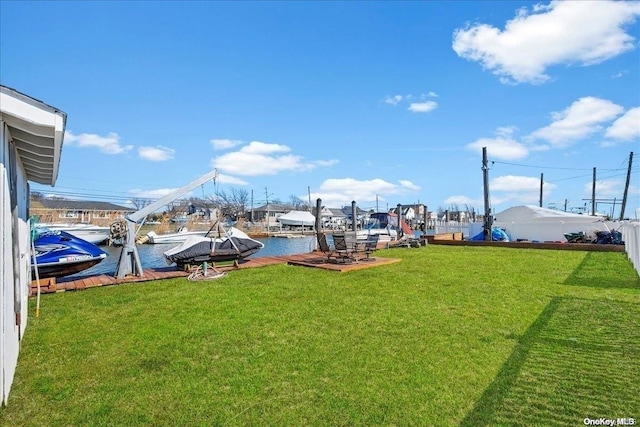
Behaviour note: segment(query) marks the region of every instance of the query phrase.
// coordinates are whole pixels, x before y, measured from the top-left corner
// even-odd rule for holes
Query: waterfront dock
[[[281,264],[310,267],[339,272],[345,272],[364,269],[399,262],[401,259],[373,257],[369,260],[349,263],[326,262],[326,256],[321,252],[315,251],[310,253],[280,256],[261,257],[242,261],[235,265],[229,263],[216,265],[217,270],[228,272],[249,268],[255,268]],[[85,276],[70,278],[63,277],[58,279],[54,278],[40,280],[40,290],[41,294],[90,289],[96,287],[138,283],[164,279],[179,278],[187,278],[191,272],[181,270],[171,267],[152,269],[144,269],[144,276],[130,276],[120,279],[115,278],[114,275],[103,274],[91,276]],[[37,295],[37,283],[34,279],[31,284],[31,295]]]

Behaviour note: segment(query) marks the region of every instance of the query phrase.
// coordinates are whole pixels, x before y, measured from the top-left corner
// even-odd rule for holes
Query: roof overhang
[[[54,186],[57,178],[66,123],[66,114],[58,109],[5,86],[0,86],[0,120],[6,124],[11,138],[15,145],[29,181]]]

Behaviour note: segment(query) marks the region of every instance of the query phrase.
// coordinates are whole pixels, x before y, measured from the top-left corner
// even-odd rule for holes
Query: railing
[[[620,232],[622,233],[622,237],[625,243],[625,250],[634,267],[640,276],[640,222],[625,222],[620,228]]]

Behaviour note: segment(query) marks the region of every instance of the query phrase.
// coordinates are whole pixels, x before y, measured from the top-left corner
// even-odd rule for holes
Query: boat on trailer
[[[210,237],[196,236],[190,236],[181,244],[163,253],[169,265],[175,263],[180,269],[187,265],[219,262],[228,261],[237,261],[248,257],[254,254],[264,247],[263,243],[250,237],[239,229],[232,227],[227,231],[219,228],[216,236]]]
[[[107,253],[94,244],[74,236],[68,232],[57,230],[52,230],[36,227],[37,236],[34,242],[35,253],[32,257],[31,262],[32,275],[39,278],[62,277],[81,272],[101,262],[107,257]]]

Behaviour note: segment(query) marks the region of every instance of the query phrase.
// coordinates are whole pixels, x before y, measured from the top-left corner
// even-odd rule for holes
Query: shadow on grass
[[[624,253],[615,254],[619,256],[612,257],[610,253],[600,252],[588,252],[581,263],[571,275],[565,280],[564,284],[602,288],[633,288],[640,289],[640,279],[634,269],[630,266],[630,262]]]
[[[522,337],[517,337],[518,341],[515,349],[497,376],[462,422],[460,426],[533,425],[557,426],[582,425],[584,418],[610,418],[637,417],[640,406],[640,382],[636,381],[640,374],[640,304],[608,300],[601,301],[572,298],[554,298]]]

